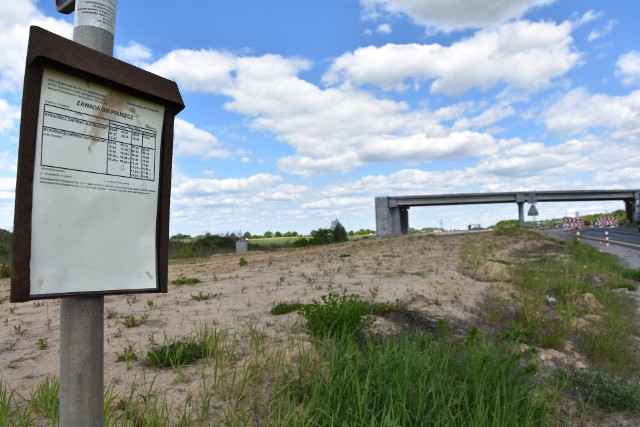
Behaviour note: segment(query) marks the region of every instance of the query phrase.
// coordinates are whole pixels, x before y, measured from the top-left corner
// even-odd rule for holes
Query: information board
[[[36,27],[31,27],[26,67],[21,120],[15,207],[11,289],[10,300],[14,302],[69,296],[167,291],[169,208],[174,117],[184,106],[176,84],[168,80]]]
[[[86,291],[90,289],[103,290],[156,288],[156,218],[159,186],[158,177],[164,107],[46,67],[42,78],[34,175],[32,228],[31,295]],[[122,277],[130,278],[125,284]]]

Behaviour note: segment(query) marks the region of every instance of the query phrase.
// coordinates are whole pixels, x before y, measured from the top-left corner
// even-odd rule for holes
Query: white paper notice
[[[91,26],[101,28],[112,34],[115,32],[116,0],[76,0],[75,11],[74,26]]]
[[[164,106],[141,99],[46,67],[43,74],[39,111],[32,213],[31,295],[37,295],[155,289],[157,285],[156,239],[161,143]]]

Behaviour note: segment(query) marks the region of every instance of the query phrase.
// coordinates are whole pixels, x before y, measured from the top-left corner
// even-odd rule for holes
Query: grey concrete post
[[[518,207],[518,211],[519,225],[522,229],[525,225],[524,204],[526,200],[525,198],[525,194],[523,193],[517,193],[516,196],[516,202]]]
[[[624,199],[625,209],[625,220],[628,224],[629,223],[633,222],[634,217],[635,201],[632,199],[626,199],[625,201]]]
[[[525,225],[524,206],[524,202],[517,202],[518,208],[519,227],[524,227]]]
[[[60,426],[103,426],[104,386],[103,374],[104,370],[104,331],[103,322],[104,300],[103,296],[80,298],[61,298],[60,331]]]
[[[393,235],[392,229],[392,225],[391,210],[388,204],[388,197],[376,197],[375,200],[376,233],[379,237],[384,237]]]
[[[60,426],[103,426],[104,388],[104,296],[64,298],[61,300],[60,323]],[[89,3],[84,0],[76,0],[75,8],[76,12],[73,36],[74,41],[108,55],[113,55],[116,0],[100,0]]]
[[[408,214],[409,208],[399,208],[400,222],[400,234],[409,234],[409,219]]]
[[[243,254],[248,252],[248,241],[245,239],[240,239],[236,241],[236,253],[239,254]]]

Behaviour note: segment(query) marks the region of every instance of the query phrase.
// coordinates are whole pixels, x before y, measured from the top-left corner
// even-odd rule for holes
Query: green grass
[[[115,323],[120,324],[127,328],[131,328],[139,326],[145,323],[148,319],[148,315],[144,314],[138,317],[134,314],[128,314],[130,315],[125,315],[120,318]]]
[[[200,279],[193,277],[188,278],[182,277],[177,279],[176,279],[171,282],[172,284],[177,286],[188,285],[192,285],[196,284],[201,283]]]
[[[520,290],[519,303],[514,305],[511,301],[496,301],[492,303],[493,309],[486,313],[495,325],[502,327],[506,326],[510,337],[523,342],[544,347],[563,348],[567,341],[572,342],[578,349],[596,368],[628,378],[640,373],[635,347],[635,337],[640,331],[637,325],[635,304],[623,295],[611,291],[617,288],[634,288],[635,284],[630,277],[635,277],[633,271],[622,267],[615,258],[588,245],[573,241],[563,246],[558,244],[553,250],[548,250],[515,264],[512,270],[512,282]],[[594,310],[581,306],[580,297],[587,293],[592,294],[598,302],[598,308]],[[597,318],[587,327],[575,328],[579,318],[588,314],[597,314]],[[550,296],[557,301],[553,304],[547,303]]]
[[[576,388],[581,398],[586,404],[595,406],[602,410],[610,412],[619,411],[640,411],[640,389],[638,385],[614,375],[609,374],[601,371],[579,370],[575,375],[574,382]]]
[[[287,314],[301,310],[305,304],[301,303],[279,303],[270,310],[270,314],[275,315],[282,315]]]
[[[314,342],[320,363],[309,357],[283,374],[269,412],[270,425],[415,426],[537,426],[555,425],[556,416],[554,394],[544,390],[547,385],[537,380],[533,352],[521,352],[513,344],[496,340],[472,330],[464,340],[447,336],[438,340],[424,333],[380,338],[369,337],[365,342],[353,340],[346,335],[319,338]]]

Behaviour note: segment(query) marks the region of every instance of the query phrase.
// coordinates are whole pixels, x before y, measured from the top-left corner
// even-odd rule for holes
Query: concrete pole
[[[524,202],[517,202],[518,210],[519,225],[522,229],[525,225],[524,206]]]
[[[60,327],[60,426],[103,426],[104,388],[104,296],[61,298]],[[73,37],[74,41],[108,55],[113,56],[116,0],[101,0],[89,2],[82,0],[76,0]]]

